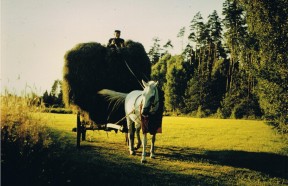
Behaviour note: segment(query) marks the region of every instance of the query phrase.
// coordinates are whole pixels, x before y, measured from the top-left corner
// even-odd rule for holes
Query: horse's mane
[[[109,108],[113,103],[112,111],[113,111],[117,108],[119,108],[119,106],[124,105],[125,99],[127,95],[126,93],[117,92],[112,90],[107,89],[103,89],[97,92],[99,93],[97,94],[101,95],[106,98],[106,99],[109,103]]]

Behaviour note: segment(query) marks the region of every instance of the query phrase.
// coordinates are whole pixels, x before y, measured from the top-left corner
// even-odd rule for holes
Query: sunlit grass
[[[130,156],[124,141],[124,134],[111,132],[97,131],[87,131],[87,141],[81,143],[82,148],[90,147],[92,151],[82,150],[83,153],[102,157],[107,161],[121,167],[129,167],[134,173],[139,172],[146,167],[154,170],[148,174],[159,174],[159,170],[163,179],[163,183],[175,183],[180,182],[185,185],[195,184],[206,185],[224,184],[257,185],[280,185],[288,182],[287,177],[287,173],[283,172],[287,163],[287,142],[269,126],[260,121],[238,120],[204,119],[181,117],[164,117],[163,122],[163,133],[157,135],[156,146],[157,159],[149,161],[146,165],[140,165],[141,148],[138,152],[136,156]],[[69,132],[76,126],[76,115],[51,115],[51,121],[50,126],[65,133],[70,136],[71,141],[76,147],[76,133]],[[174,175],[175,179],[166,176],[168,175]],[[151,138],[149,136],[148,141],[148,149]],[[99,160],[94,158],[88,162]],[[131,168],[131,163],[137,165]]]
[[[163,117],[163,134],[157,134],[156,147],[156,159],[148,159],[148,164],[140,164],[141,149],[138,150],[136,156],[130,156],[125,141],[124,134],[120,132],[87,131],[87,141],[81,142],[81,149],[76,149],[76,133],[71,131],[76,125],[76,114],[54,114],[34,112],[32,117],[43,119],[49,128],[51,140],[47,151],[35,160],[35,155],[25,164],[26,168],[21,167],[18,171],[25,170],[23,174],[18,174],[22,178],[34,178],[24,183],[34,183],[40,185],[46,184],[51,185],[81,184],[88,185],[126,185],[132,183],[136,185],[283,185],[288,184],[287,165],[288,158],[287,147],[287,142],[269,126],[260,121],[238,120],[205,119],[182,117]],[[150,146],[151,138],[148,134],[148,149]],[[13,165],[18,166],[24,163]],[[32,166],[34,170],[29,170]]]
[[[157,134],[157,147],[174,146],[185,148],[195,148],[205,150],[235,150],[253,152],[264,152],[281,154],[286,153],[282,150],[288,145],[283,142],[283,136],[279,135],[271,126],[266,125],[263,121],[241,120],[205,119],[182,117],[164,117],[163,121],[162,134]],[[53,121],[51,125],[53,128],[64,131],[69,132],[76,126],[76,115],[71,115],[62,114],[58,115],[52,115]],[[124,139],[123,134],[114,134],[114,132],[108,133],[101,131],[87,131],[88,140],[107,141],[105,140],[118,142]]]
[[[164,117],[163,123],[163,136],[159,135],[157,143],[160,145],[172,145],[186,147],[197,148],[209,150],[243,150],[251,152],[262,152],[281,153],[283,148],[285,148],[282,137],[273,130],[271,126],[266,125],[261,121],[241,120],[205,119],[181,117]]]

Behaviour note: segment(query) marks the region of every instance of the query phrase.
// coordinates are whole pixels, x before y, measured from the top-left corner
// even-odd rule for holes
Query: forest
[[[65,74],[62,80],[55,80],[50,92],[46,91],[40,98],[36,93],[23,97],[11,94],[7,90],[1,98],[1,185],[128,185],[132,183],[136,185],[288,185],[288,179],[288,147],[287,142],[288,124],[288,0],[225,0],[221,15],[214,10],[205,20],[200,12],[193,16],[189,26],[181,28],[177,36],[182,44],[182,51],[175,55],[169,52],[174,45],[170,39],[162,47],[158,37],[153,38],[153,46],[146,52],[141,43],[129,41],[132,47],[123,47],[123,54],[137,52],[127,62],[135,66],[135,58],[143,57],[139,66],[148,63],[146,77],[156,80],[164,93],[165,114],[171,117],[163,117],[163,134],[157,135],[156,149],[157,157],[141,165],[139,159],[140,151],[134,156],[128,156],[124,135],[119,132],[117,135],[108,131],[88,130],[87,140],[81,142],[81,148],[75,150],[76,134],[71,131],[79,120],[76,114],[71,114],[73,108],[65,108],[64,99],[70,96],[65,89]],[[99,73],[107,78],[107,71],[112,69],[119,81],[109,84],[122,86],[122,77],[132,77],[128,70],[123,71],[114,62],[119,58],[105,57],[105,46],[94,42],[79,44],[65,55],[65,67],[72,64],[74,72],[65,70],[81,89],[75,88],[78,98],[76,105],[81,101],[91,111],[100,105],[94,105],[95,97],[90,96],[108,84],[100,79],[99,84],[90,83],[98,79]],[[91,67],[101,50],[104,51],[97,62],[104,64]],[[107,49],[110,56],[115,54]],[[144,73],[141,68],[137,74]],[[83,81],[88,84],[83,87]],[[130,89],[135,89],[133,84]]]
[[[158,81],[165,95],[165,115],[186,115],[196,117],[206,117],[248,119],[261,119],[274,126],[281,132],[288,133],[288,127],[288,20],[288,0],[226,0],[223,5],[222,17],[215,11],[210,14],[205,23],[200,11],[193,17],[188,28],[182,27],[177,36],[182,41],[182,53],[172,56],[169,51],[173,46],[171,40],[161,47],[159,37],[153,38],[153,45],[147,53],[152,64],[152,73],[151,78]],[[52,87],[51,93],[45,92],[43,98],[46,106],[58,106],[63,107],[61,81],[56,80]]]
[[[165,94],[165,109],[168,114],[182,114],[203,117],[233,118],[262,119],[278,128],[282,132],[288,132],[288,87],[288,1],[284,0],[226,0],[223,5],[222,20],[216,10],[208,16],[208,21],[205,23],[200,11],[193,17],[188,28],[181,28],[177,37],[183,41],[187,41],[187,45],[183,47],[181,54],[173,55],[169,54],[169,47],[174,47],[170,40],[161,47],[158,36],[153,39],[154,43],[148,53],[152,66],[152,79],[158,80]],[[188,34],[188,38],[183,37]]]

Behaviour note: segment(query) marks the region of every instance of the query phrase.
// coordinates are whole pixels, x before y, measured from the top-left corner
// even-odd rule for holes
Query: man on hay
[[[114,33],[115,38],[114,36],[114,38],[110,38],[108,42],[107,47],[115,49],[117,48],[121,48],[124,47],[124,41],[125,43],[124,39],[120,38],[121,32],[120,30],[115,30]]]

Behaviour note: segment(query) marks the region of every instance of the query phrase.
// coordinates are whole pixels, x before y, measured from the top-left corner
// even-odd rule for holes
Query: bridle
[[[153,99],[150,100],[150,105],[143,108],[143,98],[141,101],[140,106],[139,104],[140,108],[140,115],[146,117],[147,117],[152,114],[152,115],[155,114],[156,110],[157,111],[159,107],[159,99],[158,90],[156,87],[155,92],[153,96]],[[146,116],[142,114],[142,108],[143,110],[145,109],[149,109],[149,115]],[[140,95],[137,97],[143,96],[143,95],[144,94]],[[152,108],[152,112],[151,110],[150,108]]]

